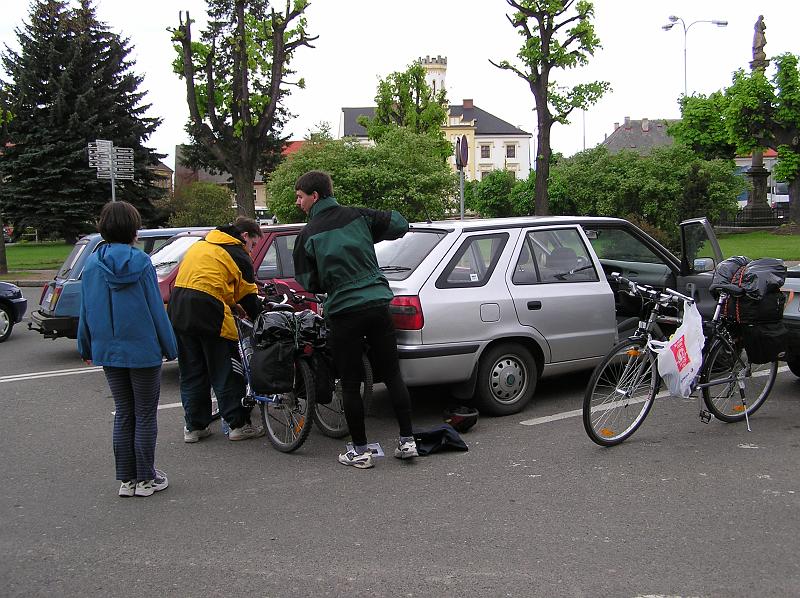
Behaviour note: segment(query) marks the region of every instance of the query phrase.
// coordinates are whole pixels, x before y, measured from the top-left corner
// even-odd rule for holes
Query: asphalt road
[[[219,433],[196,445],[183,444],[176,364],[164,365],[157,464],[169,474],[170,488],[149,498],[119,499],[111,449],[112,403],[102,372],[82,365],[71,340],[48,341],[20,326],[0,348],[0,453],[0,595],[7,596],[393,596],[800,596],[800,394],[800,381],[783,368],[771,398],[752,420],[752,433],[742,425],[698,422],[696,401],[660,399],[639,432],[620,446],[605,450],[587,440],[578,411],[588,374],[541,381],[535,402],[518,416],[482,419],[465,437],[470,452],[437,454],[404,463],[388,456],[370,471],[346,468],[335,461],[342,444],[314,432],[302,449],[290,456],[273,451],[265,438],[232,444]],[[372,439],[390,449],[397,430],[383,392],[379,392],[367,423]],[[421,428],[438,422],[447,396],[431,390],[414,393],[415,421]],[[25,289],[34,303],[39,289]]]

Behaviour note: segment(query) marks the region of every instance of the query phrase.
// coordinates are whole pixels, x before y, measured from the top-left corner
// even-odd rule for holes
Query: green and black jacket
[[[176,333],[216,336],[236,341],[238,334],[230,308],[237,303],[241,304],[252,319],[258,315],[260,306],[252,261],[239,237],[240,231],[229,225],[210,231],[205,238],[190,247],[182,261],[168,307],[168,314]]]
[[[300,233],[293,252],[296,280],[309,292],[329,294],[325,303],[325,314],[330,315],[359,310],[387,303],[394,297],[387,280],[379,268],[373,245],[379,241],[401,238],[408,230],[409,224],[398,212],[340,206],[333,196],[318,200],[309,211],[309,222]]]

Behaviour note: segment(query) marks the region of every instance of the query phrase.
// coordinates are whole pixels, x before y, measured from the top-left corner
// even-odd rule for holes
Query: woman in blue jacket
[[[125,201],[106,203],[101,212],[98,229],[105,242],[89,259],[82,275],[82,295],[78,333],[78,349],[85,362],[102,366],[115,402],[113,441],[117,479],[121,481],[119,495],[123,497],[151,495],[168,487],[167,475],[154,467],[162,357],[172,360],[177,356],[176,340],[161,299],[154,268],[147,254],[133,246],[142,220],[135,207]]]

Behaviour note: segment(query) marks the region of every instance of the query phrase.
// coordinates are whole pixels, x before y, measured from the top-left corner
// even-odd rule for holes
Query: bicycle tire
[[[715,418],[727,423],[740,422],[757,411],[768,398],[777,376],[778,362],[776,361],[765,364],[749,364],[743,348],[737,349],[726,340],[717,340],[710,349],[701,370],[700,377],[701,384],[706,384],[718,379],[724,379],[734,374],[745,382],[745,398],[748,403],[746,411],[742,403],[737,381],[702,388],[704,403]]]
[[[654,356],[647,348],[645,338],[629,338],[615,345],[598,365],[592,374],[584,396],[583,411],[583,423],[588,436],[594,443],[607,447],[617,445],[631,436],[643,422],[652,406],[660,384]]]
[[[313,423],[313,412],[315,404],[314,392],[315,387],[313,370],[305,359],[297,359],[295,363],[296,375],[295,385],[293,391],[278,395],[278,400],[274,402],[259,403],[261,412],[262,420],[268,438],[273,447],[282,452],[291,452],[299,448],[309,436]]]
[[[337,378],[334,386],[333,397],[328,405],[315,404],[314,415],[314,421],[319,430],[325,435],[332,438],[344,438],[349,432],[344,413],[340,381]],[[373,393],[373,374],[370,362],[366,354],[362,354],[362,363],[363,377],[360,392],[365,411],[366,411]]]

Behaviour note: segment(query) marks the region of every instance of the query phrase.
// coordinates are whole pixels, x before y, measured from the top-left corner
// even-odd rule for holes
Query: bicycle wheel
[[[700,379],[701,384],[708,384],[718,380],[732,380],[702,388],[703,398],[708,410],[718,419],[727,423],[739,422],[757,411],[766,400],[776,379],[778,365],[777,361],[765,364],[750,364],[743,348],[737,349],[726,340],[719,340],[712,347],[701,370]],[[743,384],[747,409],[745,409],[739,389],[739,381]]]
[[[648,350],[644,339],[632,338],[618,343],[595,369],[592,375],[584,397],[583,410],[583,420],[585,429],[589,437],[596,443],[603,446],[613,446],[622,442],[634,433],[644,420],[651,408],[660,383],[653,354]]]
[[[348,434],[348,429],[344,414],[343,403],[340,380],[336,379],[332,398],[329,404],[324,405],[317,403],[314,410],[314,421],[323,434],[332,438],[342,438]],[[367,354],[362,355],[363,380],[360,389],[361,397],[366,410],[373,392],[373,378],[372,369]]]
[[[305,359],[295,360],[296,374],[295,386],[292,392],[280,394],[275,402],[259,403],[261,411],[262,418],[268,438],[273,446],[281,452],[292,452],[301,446],[305,441],[310,433],[313,422],[312,415],[315,403],[314,391],[315,387],[312,369]]]

